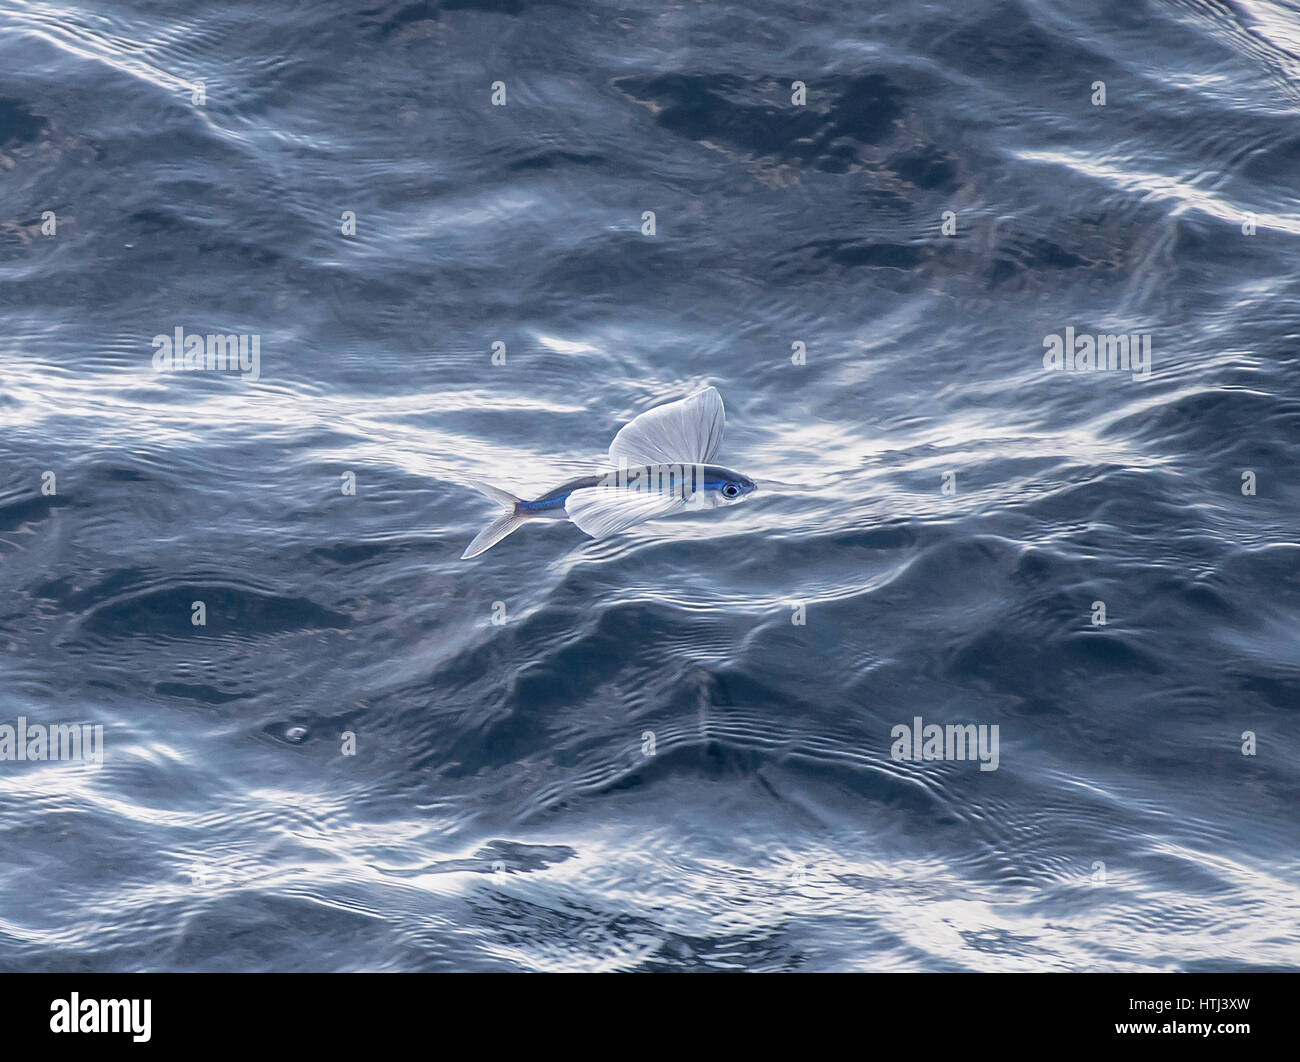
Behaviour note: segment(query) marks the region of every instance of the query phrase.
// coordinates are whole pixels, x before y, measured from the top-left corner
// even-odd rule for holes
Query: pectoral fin
[[[725,413],[721,396],[715,388],[707,387],[685,398],[649,409],[632,420],[617,433],[609,448],[609,455],[614,465],[641,466],[665,464],[704,464],[711,461],[720,447],[725,425]]]
[[[565,509],[572,521],[585,533],[596,538],[604,538],[646,521],[679,512],[686,508],[687,503],[680,495],[651,491],[630,490],[625,487],[597,486],[572,491],[565,504]]]

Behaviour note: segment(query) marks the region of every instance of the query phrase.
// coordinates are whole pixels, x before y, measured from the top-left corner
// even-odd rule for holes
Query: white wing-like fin
[[[652,408],[638,415],[618,432],[609,448],[609,456],[617,467],[624,459],[628,466],[686,463],[703,464],[710,462],[720,447],[725,424],[725,412],[721,396],[715,388],[707,387],[685,398]]]
[[[575,490],[568,497],[564,507],[571,520],[585,533],[595,538],[604,538],[646,521],[679,512],[687,508],[687,501],[677,494],[653,491],[641,491],[609,486],[596,486]]]

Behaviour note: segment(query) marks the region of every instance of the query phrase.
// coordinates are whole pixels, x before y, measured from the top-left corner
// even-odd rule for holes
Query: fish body
[[[681,511],[708,509],[741,501],[757,488],[751,479],[726,467],[708,463],[720,445],[724,418],[721,397],[714,388],[706,388],[686,398],[651,409],[624,426],[610,446],[610,459],[620,467],[611,471],[575,478],[527,501],[482,481],[469,481],[476,489],[502,503],[506,510],[467,546],[462,559],[477,556],[532,519],[569,519],[592,537],[605,537],[642,522]]]
[[[574,490],[592,488],[603,482],[606,477],[602,475],[592,475],[571,480],[530,501],[520,500],[515,504],[514,511],[516,515],[528,519],[569,519],[564,507],[565,503]]]
[[[712,508],[725,503],[729,499],[721,492],[729,483],[742,487],[741,493],[747,493],[755,487],[746,477],[722,466],[710,465],[650,465],[576,478],[551,490],[531,501],[519,500],[514,507],[515,514],[527,518],[570,518],[564,506],[574,491],[606,486],[616,489],[662,493],[681,497],[690,504]]]

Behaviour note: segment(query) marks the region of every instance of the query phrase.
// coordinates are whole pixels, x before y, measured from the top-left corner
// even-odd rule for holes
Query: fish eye
[[[740,493],[740,489],[737,484],[729,482],[722,487],[722,494],[728,498],[735,498]]]

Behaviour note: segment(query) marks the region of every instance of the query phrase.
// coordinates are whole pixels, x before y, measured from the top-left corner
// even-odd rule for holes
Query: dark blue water
[[[0,968],[28,970],[1052,970],[1300,968],[1300,4],[1190,0],[714,4],[492,0],[56,4],[5,0],[0,38],[0,723],[102,725],[104,763],[0,761]],[[531,495],[599,468],[611,435],[636,413],[710,383],[726,398],[729,428],[719,459],[761,483],[745,505],[650,523],[597,543],[566,523],[527,527],[473,562],[457,559],[494,507],[462,483],[471,474]],[[259,372],[155,371],[153,338],[177,330],[258,337]],[[891,731],[923,722],[999,727],[999,763],[895,760]],[[1149,335],[1150,372],[1045,370],[1046,337]]]

